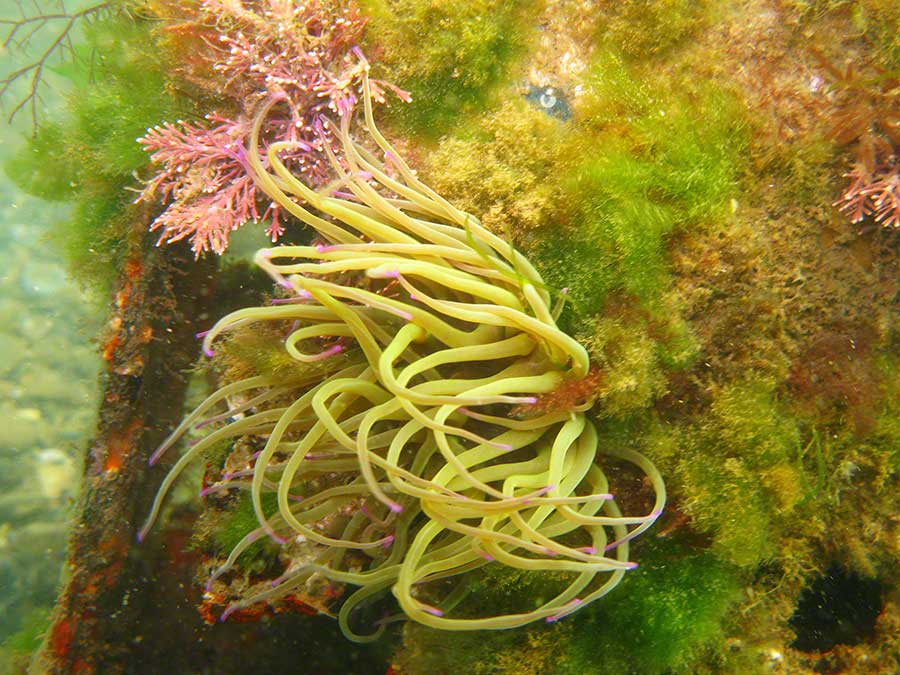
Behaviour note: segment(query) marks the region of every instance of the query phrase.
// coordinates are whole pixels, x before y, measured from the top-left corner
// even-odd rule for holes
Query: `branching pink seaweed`
[[[137,201],[157,199],[168,206],[150,227],[161,232],[159,244],[188,238],[196,255],[210,251],[220,254],[226,250],[230,233],[248,222],[268,221],[267,233],[274,243],[283,232],[283,215],[278,206],[258,190],[247,169],[245,153],[255,111],[264,102],[279,101],[266,123],[262,140],[264,149],[271,143],[290,143],[290,148],[281,155],[286,166],[316,187],[329,181],[327,153],[340,154],[340,144],[316,121],[325,113],[347,114],[355,106],[360,91],[363,62],[355,44],[361,35],[364,22],[354,10],[321,0],[299,3],[289,0],[202,0],[195,22],[215,38],[204,38],[213,81],[198,83],[214,90],[215,97],[234,106],[232,116],[213,111],[201,122],[165,123],[149,130],[139,141],[161,168],[146,184]],[[408,102],[409,94],[387,83],[376,82],[371,96],[382,103],[387,89]]]

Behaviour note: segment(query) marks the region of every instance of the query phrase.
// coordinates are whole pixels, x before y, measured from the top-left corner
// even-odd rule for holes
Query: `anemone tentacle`
[[[433,627],[452,630],[505,629],[542,619],[553,622],[608,593],[635,564],[629,560],[629,541],[652,525],[665,503],[665,486],[653,463],[630,449],[604,447],[583,408],[520,414],[567,380],[588,375],[587,351],[557,327],[549,293],[538,272],[522,254],[424,185],[375,126],[366,76],[362,79],[365,126],[392,171],[350,134],[350,112],[329,128],[343,144],[342,161],[331,155],[338,181],[326,191],[315,191],[290,172],[279,157],[291,144],[270,143],[265,165],[260,158],[260,128],[277,100],[269,101],[258,114],[246,160],[257,186],[281,208],[315,230],[320,242],[310,246],[281,246],[260,251],[255,261],[292,297],[275,305],[238,310],[222,319],[204,338],[204,351],[211,355],[213,342],[265,321],[293,324],[283,350],[299,364],[297,377],[265,374],[231,383],[205,401],[172,435],[155,458],[214,408],[235,394],[245,401],[229,408],[241,417],[218,414],[203,424],[220,426],[181,457],[169,473],[142,533],[147,532],[176,476],[205,448],[224,439],[252,436],[266,440],[251,469],[224,478],[221,487],[248,490],[260,527],[245,536],[214,575],[217,579],[234,566],[251,543],[265,534],[291,545],[294,563],[270,590],[232,604],[227,612],[300,589],[314,576],[359,588],[343,602],[338,618],[345,635],[359,641],[377,638],[384,624],[370,636],[357,633],[350,626],[353,610],[390,590],[407,617]],[[569,586],[531,611],[480,617],[467,605],[464,586],[440,598],[438,582],[491,564],[570,574]],[[656,496],[649,514],[624,516],[612,496],[600,463],[606,456],[630,464],[645,474]],[[262,495],[275,495],[278,507],[267,513]]]

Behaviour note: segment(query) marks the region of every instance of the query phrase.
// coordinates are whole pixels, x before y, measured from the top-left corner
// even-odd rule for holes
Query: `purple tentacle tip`
[[[390,510],[395,513],[401,513],[403,510],[403,506],[398,503],[394,502],[390,502],[389,505]]]
[[[136,539],[139,544],[142,544],[145,538],[145,534],[143,531],[139,531],[136,535]]]
[[[434,616],[439,617],[444,616],[444,612],[438,608],[423,604],[422,603],[421,607],[424,611]]]
[[[342,345],[337,344],[330,347],[326,350],[321,353],[322,357],[329,357],[341,353],[344,349]]]
[[[579,550],[590,555],[595,555],[598,551],[596,547],[590,546],[586,546],[588,547],[583,547],[577,550]]]
[[[196,339],[202,339],[206,337],[209,334],[210,330],[205,330],[195,334]]]
[[[651,518],[655,519],[659,517],[663,512],[663,510],[661,509],[656,509],[650,514]]]
[[[564,611],[557,614],[550,616],[545,619],[547,623],[553,623],[564,617],[568,615],[569,612]],[[582,600],[579,598],[575,598],[567,604],[565,608],[571,608],[582,604]]]
[[[212,349],[208,347],[204,347],[203,350],[203,354],[208,358],[213,358],[215,355],[215,353]]]
[[[526,404],[536,404],[538,401],[538,397],[532,396],[528,397],[525,397],[524,402]]]
[[[395,540],[395,536],[393,535],[389,535],[384,538],[382,545],[385,547],[383,548],[388,548],[393,544]]]
[[[633,570],[637,568],[639,566],[637,562],[628,562],[625,568],[627,570]]]
[[[499,449],[507,451],[512,451],[514,447],[510,444],[506,443],[491,442],[491,445]]]

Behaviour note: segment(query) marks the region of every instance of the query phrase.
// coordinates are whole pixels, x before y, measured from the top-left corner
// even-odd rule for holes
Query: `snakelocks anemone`
[[[259,525],[234,548],[213,577],[224,575],[255,540],[266,536],[293,548],[290,567],[266,590],[231,604],[224,616],[260,601],[300,591],[323,579],[355,589],[343,602],[337,618],[350,640],[375,639],[383,626],[370,635],[356,634],[349,624],[353,610],[389,590],[408,618],[436,628],[452,630],[506,629],[542,619],[552,622],[607,594],[635,564],[629,560],[629,540],[649,528],[664,507],[665,489],[659,473],[645,457],[625,447],[600,447],[598,433],[585,413],[589,403],[553,406],[554,391],[589,374],[586,349],[558,328],[549,294],[537,271],[522,254],[421,183],[374,125],[368,79],[363,80],[365,125],[373,143],[367,147],[350,134],[351,113],[342,114],[339,125],[323,121],[319,132],[340,138],[343,156],[328,155],[337,178],[325,190],[313,191],[278,159],[290,143],[270,143],[265,167],[259,155],[260,130],[277,97],[260,110],[245,160],[257,184],[278,206],[318,232],[318,245],[276,247],[259,251],[256,261],[286,292],[270,306],[238,310],[221,319],[203,338],[208,357],[218,336],[266,321],[292,326],[283,347],[296,364],[291,373],[262,374],[225,384],[193,411],[155,454],[154,462],[191,427],[219,425],[174,463],[159,492],[140,537],[153,525],[168,490],[187,464],[218,443],[253,438],[264,444],[248,469],[227,475],[215,488],[248,490]],[[462,575],[487,565],[560,573],[569,585],[527,611],[492,617],[469,599]],[[601,465],[610,458],[639,467],[656,495],[646,515],[623,516],[613,497]]]

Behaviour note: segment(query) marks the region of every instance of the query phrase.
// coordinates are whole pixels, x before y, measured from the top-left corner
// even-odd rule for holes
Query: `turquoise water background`
[[[26,624],[35,623],[52,606],[62,573],[69,521],[78,488],[84,449],[93,424],[98,389],[97,376],[100,362],[96,345],[105,298],[88,298],[70,278],[53,242],[54,227],[65,222],[65,206],[26,197],[1,173],[0,178],[0,644]],[[31,123],[23,114],[12,128],[4,124],[0,137],[0,160],[6,160],[19,146]]]

